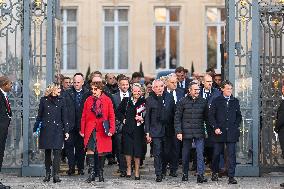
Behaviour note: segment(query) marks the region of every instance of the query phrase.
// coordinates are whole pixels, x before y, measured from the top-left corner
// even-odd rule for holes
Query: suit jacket
[[[277,111],[277,118],[275,127],[274,131],[275,129],[275,132],[279,133],[280,130],[284,128],[284,100],[282,100],[279,107]]]
[[[179,82],[178,83],[177,88],[182,89],[184,92],[185,95],[187,93],[189,84],[192,80],[188,78],[186,78],[185,81],[185,88],[180,87]]]
[[[9,109],[7,105],[5,96],[4,95],[0,89],[0,118],[1,122],[6,120],[10,120],[9,116],[10,117],[12,117],[12,113],[11,109],[9,112]]]
[[[169,93],[168,92],[164,92],[163,97],[164,105],[162,109],[159,108],[157,96],[154,94],[150,96],[146,99],[146,106],[145,127],[145,133],[150,133],[151,138],[152,137],[161,137],[175,135],[173,126],[174,118],[175,104],[173,96]],[[158,115],[160,115],[160,120],[158,120]]]
[[[207,97],[208,101],[208,105],[210,109],[210,106],[215,99],[222,94],[221,93],[217,88],[213,88],[212,87],[211,92],[208,98]],[[202,99],[203,97],[204,87],[202,87],[199,95]]]
[[[112,99],[114,106],[115,110],[120,106],[118,105],[122,102],[121,101],[120,91],[112,95]],[[129,96],[131,96],[131,94],[129,91]]]

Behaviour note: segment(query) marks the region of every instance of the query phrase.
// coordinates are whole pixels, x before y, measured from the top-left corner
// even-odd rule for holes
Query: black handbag
[[[103,127],[106,135],[108,135],[108,134],[110,130],[110,125],[109,120],[104,120],[103,123]]]

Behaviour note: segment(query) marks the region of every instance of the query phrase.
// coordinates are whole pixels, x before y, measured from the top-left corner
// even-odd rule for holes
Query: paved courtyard
[[[239,184],[235,185],[228,185],[225,177],[221,178],[219,182],[212,182],[209,175],[207,175],[209,182],[202,184],[197,184],[196,179],[192,173],[188,182],[181,182],[181,172],[179,172],[179,177],[175,178],[167,176],[165,180],[161,183],[156,183],[152,161],[147,161],[143,168],[141,170],[141,181],[135,181],[134,177],[129,179],[125,178],[120,178],[117,172],[117,166],[113,165],[113,166],[106,165],[105,170],[105,183],[93,182],[92,184],[88,184],[84,182],[87,176],[88,175],[80,176],[77,175],[73,176],[67,176],[62,173],[61,177],[62,181],[61,183],[42,183],[42,177],[18,177],[11,175],[4,174],[0,174],[0,178],[3,183],[10,186],[14,189],[51,189],[55,188],[66,189],[102,188],[109,189],[113,188],[122,189],[144,189],[148,188],[155,189],[173,189],[177,188],[181,189],[186,188],[198,188],[202,189],[209,188],[215,189],[224,188],[236,188],[257,189],[261,188],[273,189],[280,188],[279,184],[284,181],[284,173],[273,173],[265,175],[262,177],[253,177],[237,178]],[[65,169],[63,165],[63,169]]]

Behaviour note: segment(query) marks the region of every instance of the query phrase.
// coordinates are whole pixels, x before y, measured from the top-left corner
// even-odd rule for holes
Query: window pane
[[[114,69],[114,27],[105,27],[105,46],[104,44],[105,48],[104,50],[105,52],[105,57],[104,61],[105,69]]]
[[[118,17],[119,21],[128,21],[128,10],[126,9],[121,9],[119,10],[118,11]]]
[[[170,27],[170,64],[169,68],[171,69],[175,69],[179,63],[179,28],[177,27]]]
[[[155,18],[156,22],[166,22],[167,9],[165,8],[155,8]]]
[[[179,8],[171,8],[169,9],[170,15],[170,21],[173,22],[179,21]]]
[[[67,9],[67,21],[71,21],[76,22],[77,18],[77,10],[73,9]]]
[[[156,29],[156,69],[162,68],[166,68],[166,49],[166,27],[162,26],[157,26]]]
[[[121,69],[127,69],[128,67],[128,26],[122,26],[120,27],[119,28],[119,59],[119,63],[118,68]]]
[[[225,8],[222,8],[220,9],[221,13],[221,21],[226,21],[226,15],[227,17],[226,13]]]
[[[216,8],[207,8],[206,12],[207,22],[217,22],[218,20],[218,9]]]
[[[114,9],[105,9],[105,21],[114,21]]]
[[[67,69],[77,69],[77,28],[75,27],[67,27]]]
[[[217,64],[217,27],[213,26],[209,26],[208,28],[207,26],[207,58],[208,68],[216,68]]]

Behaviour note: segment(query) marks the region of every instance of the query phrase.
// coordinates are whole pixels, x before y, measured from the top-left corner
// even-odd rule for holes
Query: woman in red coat
[[[112,141],[111,137],[115,131],[115,118],[113,106],[111,99],[104,94],[102,90],[104,86],[102,82],[91,82],[91,88],[93,95],[87,98],[84,105],[81,122],[81,129],[80,133],[83,138],[84,136],[84,145],[87,151],[87,162],[89,169],[89,178],[85,181],[89,183],[95,180],[94,161],[94,154],[98,152],[99,160],[99,182],[104,181],[103,172],[104,159],[105,155],[112,152]],[[109,120],[109,131],[106,132],[103,126],[103,121]]]

